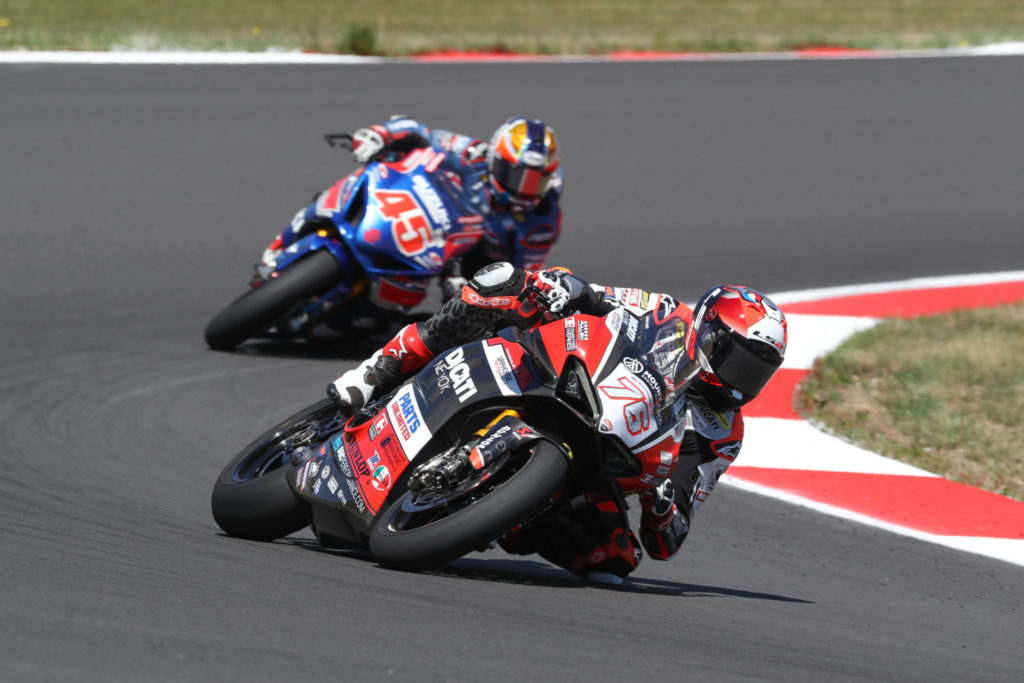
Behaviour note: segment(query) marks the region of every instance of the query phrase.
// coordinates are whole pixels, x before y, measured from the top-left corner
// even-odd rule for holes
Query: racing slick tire
[[[287,479],[299,450],[293,447],[295,437],[318,425],[337,411],[337,406],[329,399],[324,399],[279,423],[244,448],[223,470],[214,486],[211,498],[211,511],[218,526],[230,536],[262,541],[270,541],[295,532],[305,527],[307,522],[297,495],[293,491]]]
[[[507,477],[495,476],[498,481],[482,496],[447,513],[437,508],[410,512],[407,507],[415,494],[407,491],[379,515],[371,531],[369,545],[371,552],[382,565],[390,568],[413,571],[434,568],[483,547],[520,523],[526,522],[547,508],[554,496],[563,488],[568,476],[569,466],[566,456],[559,447],[547,440],[538,440],[529,447],[530,453],[519,469]]]
[[[278,276],[265,281],[259,286],[245,293],[212,318],[206,327],[204,334],[205,340],[210,348],[216,350],[232,350],[247,339],[264,331],[298,304],[314,296],[322,294],[343,279],[344,271],[336,258],[326,249],[321,249],[303,258],[279,272]]]

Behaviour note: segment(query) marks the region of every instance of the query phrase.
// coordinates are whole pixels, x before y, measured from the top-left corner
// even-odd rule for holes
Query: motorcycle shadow
[[[290,359],[325,360],[331,361],[362,360],[382,346],[388,340],[383,338],[369,337],[370,338],[323,341],[285,341],[267,340],[251,341],[236,347],[233,353],[240,355],[264,357],[278,359]]]
[[[776,594],[722,587],[693,584],[632,576],[619,586],[592,582],[546,562],[542,559],[494,558],[483,558],[463,557],[437,569],[418,572],[425,575],[477,581],[571,589],[600,589],[619,592],[670,597],[703,598],[727,597],[814,605],[813,601]],[[326,548],[311,540],[299,539],[281,539],[302,548],[374,563],[373,557],[366,550]]]

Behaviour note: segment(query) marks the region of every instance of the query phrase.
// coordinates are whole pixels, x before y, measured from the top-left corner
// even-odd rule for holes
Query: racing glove
[[[356,163],[365,164],[379,155],[392,143],[392,136],[386,127],[379,125],[375,125],[368,128],[359,128],[352,136],[352,152]]]
[[[640,538],[644,548],[653,559],[666,560],[673,556],[679,549],[688,533],[689,521],[686,515],[675,503],[675,489],[670,479],[655,488],[640,494],[641,511]]]
[[[459,296],[463,288],[468,282],[464,277],[456,275],[443,277],[441,281],[442,295],[442,301],[447,301],[455,297]]]
[[[557,267],[545,270],[533,272],[528,275],[525,289],[531,301],[539,308],[556,315],[562,313],[568,303],[579,296],[584,286],[583,282],[569,271]]]

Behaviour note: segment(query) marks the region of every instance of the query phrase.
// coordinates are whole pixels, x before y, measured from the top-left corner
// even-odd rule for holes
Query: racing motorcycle
[[[241,451],[223,470],[212,492],[212,517],[227,535],[269,541],[309,526],[324,547],[368,549],[382,565],[407,570],[429,569],[488,546],[515,530],[543,524],[574,496],[614,479],[622,486],[610,488],[628,495],[666,480],[675,464],[674,444],[682,436],[684,399],[671,404],[657,354],[640,351],[656,348],[660,336],[678,332],[620,308],[603,317],[578,314],[524,331],[508,327],[495,337],[457,347],[439,355],[407,383],[349,416],[326,398],[274,426]]]
[[[444,156],[429,149],[416,150],[399,159],[373,161],[339,181],[316,198],[315,217],[306,219],[298,239],[280,253],[272,263],[258,263],[249,290],[211,319],[205,330],[205,340],[212,349],[230,350],[252,337],[289,341],[311,338],[325,321],[331,329],[357,335],[380,329],[398,321],[425,298],[429,282],[440,274],[446,261],[472,248],[482,235],[482,217],[472,211],[458,177],[438,167]],[[324,137],[331,146],[351,150],[351,134],[328,134]]]

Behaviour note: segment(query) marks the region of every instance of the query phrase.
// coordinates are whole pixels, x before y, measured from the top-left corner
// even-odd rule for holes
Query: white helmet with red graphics
[[[787,344],[787,324],[784,314],[769,298],[747,287],[735,285],[719,285],[707,291],[698,301],[694,310],[694,354],[702,369],[695,387],[712,409],[722,411],[738,408],[757,396],[783,362]]]

